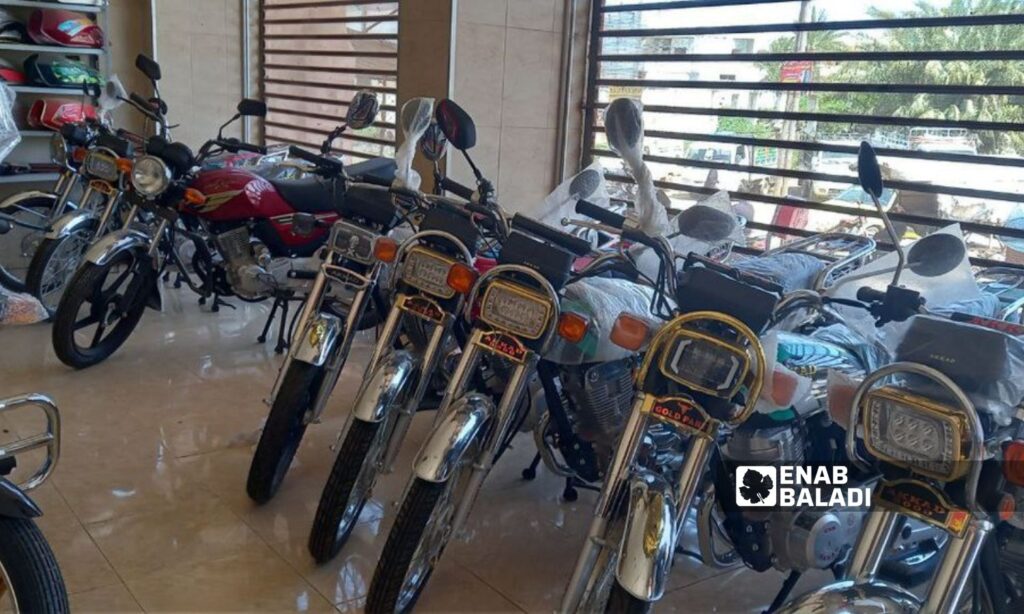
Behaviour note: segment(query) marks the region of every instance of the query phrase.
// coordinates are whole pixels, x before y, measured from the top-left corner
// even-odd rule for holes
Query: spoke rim
[[[82,262],[89,243],[85,236],[80,233],[76,233],[63,240],[45,266],[40,288],[40,299],[49,309],[55,309],[56,305],[70,281]]]

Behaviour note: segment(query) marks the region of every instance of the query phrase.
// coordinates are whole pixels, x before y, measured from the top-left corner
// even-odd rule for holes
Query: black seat
[[[394,181],[397,168],[395,160],[390,158],[375,158],[359,163],[346,166],[345,170],[348,175],[357,181],[362,177],[372,177],[381,182],[385,182],[390,183]]]
[[[343,201],[345,192],[343,186],[338,182],[336,193],[332,189],[332,182],[316,176],[311,176],[298,179],[281,179],[269,178],[268,180],[277,190],[281,197],[291,205],[297,211],[307,213],[323,213],[337,210]]]

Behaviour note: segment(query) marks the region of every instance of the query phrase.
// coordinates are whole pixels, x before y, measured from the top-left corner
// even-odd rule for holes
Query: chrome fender
[[[309,364],[320,367],[325,365],[333,349],[341,339],[344,327],[343,321],[336,316],[326,313],[318,313],[310,317],[304,328],[294,342],[293,359]]]
[[[407,351],[396,351],[390,353],[381,359],[364,385],[353,409],[353,414],[356,419],[370,423],[379,423],[384,419],[409,382],[415,382],[415,375],[419,369],[418,361]]]
[[[58,240],[63,239],[71,235],[75,232],[93,222],[98,223],[100,217],[90,210],[78,210],[64,215],[54,222],[50,229],[45,236],[46,239],[53,240]]]
[[[446,481],[473,441],[496,410],[493,401],[485,395],[470,393],[445,410],[446,414],[433,430],[423,445],[414,466],[414,475],[422,480],[438,483]]]
[[[879,582],[858,585],[851,581],[843,581],[829,585],[800,597],[777,610],[777,614],[831,614],[837,612],[848,614],[911,614],[920,612],[923,604],[917,597],[899,587]]]
[[[19,205],[22,201],[43,199],[56,202],[58,197],[55,193],[51,192],[36,190],[31,190],[27,191],[21,192],[12,195],[0,201],[0,210]]]
[[[100,266],[106,265],[122,252],[133,250],[141,250],[147,252],[151,245],[150,236],[140,231],[132,229],[123,229],[108,234],[92,245],[86,253],[85,261]]]
[[[616,577],[620,586],[636,598],[649,602],[657,601],[663,596],[668,575],[672,564],[676,538],[675,520],[676,516],[675,501],[670,484],[659,475],[646,471],[634,473],[629,485],[629,509],[616,571]]]

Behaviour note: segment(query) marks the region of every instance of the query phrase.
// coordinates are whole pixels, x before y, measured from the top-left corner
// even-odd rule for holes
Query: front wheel
[[[315,399],[324,375],[324,368],[293,360],[288,367],[273,403],[252,460],[247,480],[247,493],[254,502],[261,504],[268,502],[278,491],[298,449],[306,429],[305,414]]]
[[[146,307],[148,295],[154,288],[158,275],[142,252],[125,251],[115,256],[106,264],[85,263],[73,277],[57,307],[52,335],[56,355],[62,362],[76,369],[83,369],[104,361],[125,343],[138,324]]]
[[[62,575],[54,555],[43,534],[32,520],[16,518],[0,517],[0,602],[15,606],[11,608],[4,607],[0,609],[14,611],[53,614],[70,612],[67,593]]]
[[[16,292],[26,292],[26,280],[30,263],[44,237],[46,231],[42,228],[48,226],[54,203],[53,198],[40,198],[29,200],[4,208],[0,212],[12,218],[11,228],[5,233],[0,234],[0,285]]]
[[[616,581],[611,588],[608,598],[606,612],[609,614],[647,614],[651,608],[651,604],[645,601],[638,599],[624,589]]]
[[[46,238],[39,245],[30,263],[26,280],[27,291],[38,299],[52,316],[56,310],[63,295],[71,280],[83,261],[94,233],[96,224],[92,222],[68,235],[56,239]]]
[[[386,430],[384,423],[369,423],[354,418],[344,441],[339,450],[329,478],[321,496],[309,539],[308,550],[318,564],[323,564],[337,555],[349,537],[370,494],[382,455],[386,447],[382,435]]]

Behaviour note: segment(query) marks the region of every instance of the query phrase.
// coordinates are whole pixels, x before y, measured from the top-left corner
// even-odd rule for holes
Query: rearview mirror
[[[161,80],[161,69],[158,63],[144,54],[138,54],[136,61],[136,67],[150,80],[155,82]]]
[[[883,180],[881,171],[876,154],[872,146],[866,142],[862,142],[860,148],[858,159],[858,174],[861,185],[865,192],[871,195],[876,199],[881,199],[884,188]]]
[[[360,91],[355,94],[349,104],[346,116],[346,122],[347,126],[353,129],[358,130],[364,129],[374,123],[379,111],[379,103],[376,95],[371,92],[365,91]]]
[[[128,98],[128,93],[119,78],[115,75],[106,82],[104,90],[105,96],[114,100],[118,100]]]
[[[936,233],[920,239],[912,246],[907,255],[907,267],[914,273],[923,277],[939,277],[956,269],[964,259],[967,254],[966,247],[960,239],[954,235],[943,233]]]
[[[432,123],[425,132],[420,141],[420,149],[424,156],[426,158],[432,162],[438,162],[445,157],[447,150],[448,142],[440,127],[436,123]]]
[[[643,126],[642,109],[639,102],[629,98],[618,98],[610,103],[605,113],[605,129],[608,141],[613,150],[621,154],[638,148],[643,137]]]
[[[438,103],[435,115],[437,123],[447,139],[456,149],[464,152],[475,147],[477,137],[475,124],[469,114],[449,98]]]
[[[251,99],[243,99],[238,105],[237,110],[239,114],[244,117],[266,117],[267,113],[267,105],[262,101]]]
[[[697,204],[683,211],[677,218],[679,232],[684,236],[709,243],[722,241],[732,236],[736,230],[737,224],[736,216],[722,211],[713,207]]]
[[[601,174],[597,171],[593,169],[587,169],[573,177],[569,187],[570,197],[574,199],[585,200],[589,199],[599,188],[601,184],[602,178]]]

